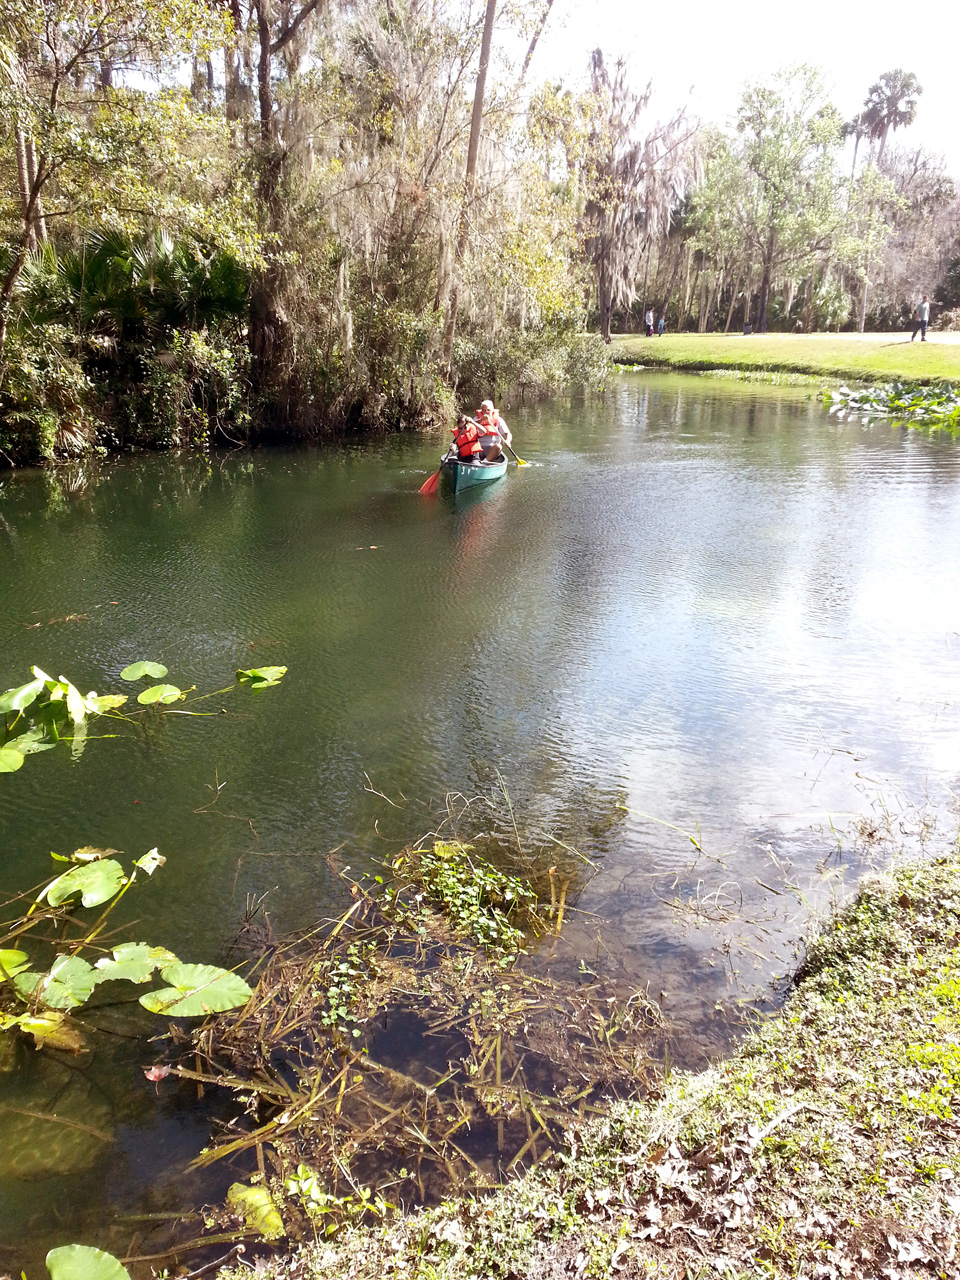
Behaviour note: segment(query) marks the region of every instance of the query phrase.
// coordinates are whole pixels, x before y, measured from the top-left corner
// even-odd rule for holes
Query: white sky
[[[626,56],[639,86],[652,79],[659,109],[663,113],[688,101],[692,111],[706,121],[724,125],[733,115],[745,80],[762,78],[784,66],[805,62],[823,69],[835,104],[847,119],[860,108],[869,87],[885,71],[898,67],[916,73],[924,90],[914,125],[891,136],[891,142],[925,148],[945,156],[952,174],[960,178],[960,0],[928,0],[894,4],[886,0],[813,0],[789,5],[780,0],[645,0],[557,0],[531,67],[530,79],[582,77],[590,50],[599,45],[610,57]]]

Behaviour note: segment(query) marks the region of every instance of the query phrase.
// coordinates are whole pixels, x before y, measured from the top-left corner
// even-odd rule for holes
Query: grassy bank
[[[728,1061],[700,1074],[672,1074],[660,1094],[641,1104],[620,1104],[604,1122],[569,1132],[569,1149],[557,1168],[538,1170],[485,1198],[459,1200],[376,1227],[347,1227],[335,1238],[261,1264],[265,1280],[410,1277],[450,1280],[471,1277],[649,1276],[678,1277],[956,1277],[960,1272],[960,859],[910,866],[864,884],[855,900],[811,942],[787,1006]]]
[[[726,369],[819,375],[827,378],[879,380],[901,379],[923,383],[960,379],[960,345],[944,335],[931,334],[927,342],[910,342],[908,334],[870,335],[730,335],[670,334],[650,339],[634,336],[615,337],[609,349],[612,359],[619,364],[659,366],[691,371]]]

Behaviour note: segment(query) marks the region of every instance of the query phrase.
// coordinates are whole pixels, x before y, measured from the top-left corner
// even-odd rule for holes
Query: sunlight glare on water
[[[123,690],[120,670],[140,657],[165,662],[175,683],[204,693],[232,685],[237,667],[287,664],[285,682],[260,696],[231,692],[210,701],[211,718],[169,717],[148,729],[90,743],[77,763],[65,748],[36,757],[0,781],[3,889],[25,888],[49,874],[49,851],[105,844],[137,855],[157,844],[169,861],[129,908],[147,939],[211,961],[236,928],[248,894],[266,894],[278,927],[304,925],[339,908],[343,890],[326,863],[328,851],[364,867],[437,826],[445,793],[494,794],[503,775],[523,841],[559,838],[599,864],[569,920],[569,941],[537,962],[575,974],[580,961],[657,995],[687,1033],[678,1057],[694,1063],[723,1044],[727,1032],[711,1019],[715,1002],[754,994],[784,969],[810,907],[835,893],[838,878],[890,856],[892,839],[932,848],[957,836],[951,804],[960,765],[960,447],[951,439],[830,418],[812,390],[638,373],[618,375],[605,399],[505,409],[527,467],[461,499],[420,497],[417,487],[435,467],[441,438],[203,457],[140,457],[4,478],[0,491],[1,689],[24,682],[32,663],[100,692]],[[128,1096],[142,1048],[104,1086],[128,1172],[101,1192],[115,1204],[204,1141],[203,1125],[181,1112],[160,1130],[150,1089]],[[8,1203],[35,1203],[24,1182]]]

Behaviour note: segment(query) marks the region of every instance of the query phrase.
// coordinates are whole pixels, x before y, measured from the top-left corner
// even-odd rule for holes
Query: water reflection
[[[903,840],[930,849],[957,836],[949,806],[960,759],[960,460],[957,442],[831,419],[808,390],[655,375],[623,375],[602,404],[576,399],[509,412],[527,466],[484,490],[427,503],[416,489],[435,467],[437,441],[404,439],[333,449],[126,459],[4,479],[0,490],[0,688],[22,682],[32,662],[102,693],[120,688],[119,670],[141,657],[163,661],[180,687],[222,688],[237,667],[282,662],[290,671],[281,687],[208,720],[167,722],[159,732],[90,743],[80,763],[51,751],[0,784],[1,884],[11,890],[43,879],[50,851],[104,843],[136,855],[157,844],[169,863],[130,908],[151,921],[150,938],[198,959],[214,959],[249,894],[267,893],[279,927],[296,927],[337,908],[339,889],[324,856],[342,845],[356,867],[433,828],[447,791],[496,796],[503,775],[525,848],[570,844],[600,865],[568,917],[565,940],[535,960],[559,977],[594,970],[623,990],[648,985],[675,1020],[674,1060],[695,1063],[724,1045],[737,999],[771,999],[808,913]],[[108,1069],[116,1149],[146,1152],[139,1167],[158,1184],[204,1136],[189,1111],[158,1103],[136,1075],[142,1055],[135,1041]],[[44,1235],[55,1202],[100,1213],[98,1173],[77,1187],[53,1178],[42,1196],[6,1177],[0,1237],[22,1239],[19,1212],[34,1203],[29,1234]]]

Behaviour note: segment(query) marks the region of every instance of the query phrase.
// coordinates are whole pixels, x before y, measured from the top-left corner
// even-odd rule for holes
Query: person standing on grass
[[[647,337],[652,337],[654,332],[654,314],[652,309],[647,309],[645,316],[645,333]]]
[[[930,307],[927,299],[927,295],[923,295],[920,302],[915,309],[913,317],[913,329],[911,337],[911,342],[913,342],[919,329],[921,333],[921,341],[926,341],[926,334],[929,321]]]
[[[665,324],[665,315],[661,314],[659,318],[657,329],[657,336],[662,337],[664,332]]]

